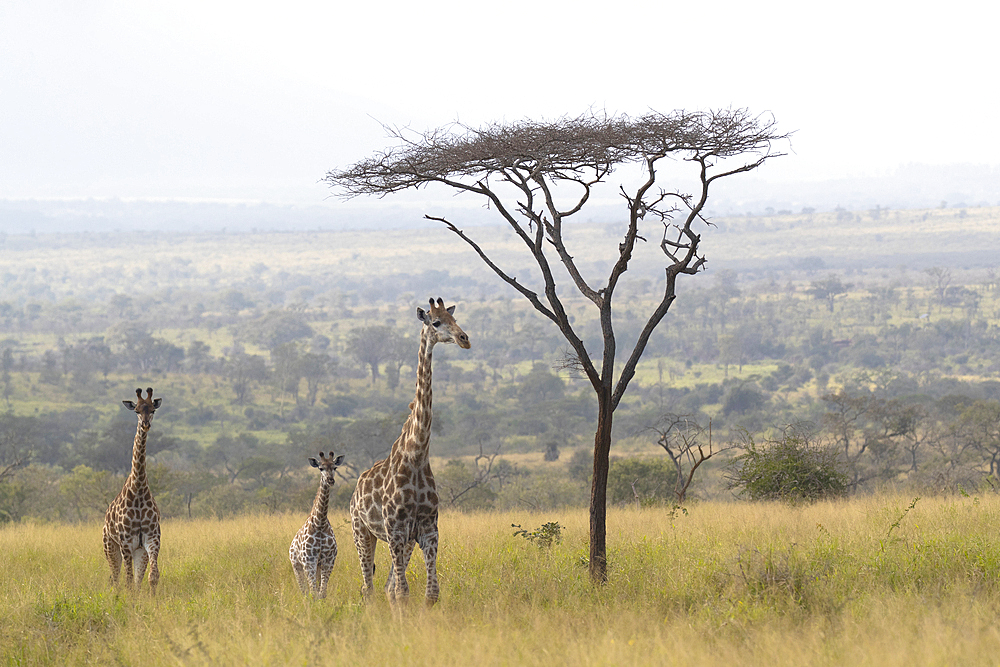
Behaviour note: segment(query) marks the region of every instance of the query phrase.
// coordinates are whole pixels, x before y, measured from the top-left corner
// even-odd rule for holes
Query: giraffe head
[[[312,467],[319,468],[325,481],[331,486],[335,483],[335,471],[343,461],[344,454],[334,457],[334,452],[330,451],[328,456],[319,451],[319,458],[309,457],[309,462]]]
[[[123,401],[123,405],[130,410],[136,412],[138,416],[139,426],[144,432],[150,429],[153,415],[156,409],[160,407],[162,400],[161,398],[152,399],[153,392],[152,388],[147,388],[147,396],[143,399],[141,387],[136,389],[137,402],[126,400]]]
[[[430,307],[426,312],[421,308],[417,307],[417,317],[430,331],[433,341],[437,343],[457,343],[462,349],[469,349],[471,344],[467,335],[459,326],[453,316],[455,305],[445,308],[442,298],[438,298],[436,302],[432,297],[429,301]]]

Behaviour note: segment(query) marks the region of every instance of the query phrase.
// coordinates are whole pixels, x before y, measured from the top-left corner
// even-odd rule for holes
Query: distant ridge
[[[308,205],[281,204],[258,201],[86,198],[0,200],[0,234],[107,232],[141,229],[193,232],[232,232],[418,228],[434,224],[423,218],[425,212],[448,216],[461,225],[499,224],[499,216],[475,203],[464,205],[454,199],[436,201],[413,199],[400,195],[391,199],[341,201],[333,199]],[[771,183],[754,176],[721,180],[713,190],[709,203],[709,217],[759,216],[808,211],[891,209],[962,208],[1000,205],[1000,168],[974,165],[943,167],[909,164],[888,175],[813,182]],[[576,218],[582,222],[612,222],[623,216],[623,208],[616,200],[592,201]]]

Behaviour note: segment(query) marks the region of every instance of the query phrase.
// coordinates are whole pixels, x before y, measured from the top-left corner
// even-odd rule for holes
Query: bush
[[[631,458],[613,459],[610,463],[607,490],[607,496],[610,503],[625,505],[636,502],[636,494],[641,505],[652,505],[672,501],[677,472],[672,462],[665,458]]]
[[[560,544],[562,541],[562,526],[557,522],[548,522],[533,531],[529,531],[523,528],[518,524],[511,524],[511,527],[519,529],[512,534],[515,536],[520,536],[542,549],[550,549],[555,544]]]
[[[557,442],[551,440],[546,446],[543,457],[544,461],[551,462],[559,460],[560,453]]]
[[[848,485],[848,478],[841,460],[833,449],[813,444],[802,434],[785,432],[781,438],[757,444],[749,434],[744,433],[743,453],[734,458],[727,476],[729,489],[739,489],[740,495],[746,495],[752,500],[762,500],[809,501],[845,495]]]
[[[723,404],[722,411],[724,417],[734,413],[741,414],[761,409],[767,402],[767,396],[761,391],[754,386],[746,385],[739,385],[732,388],[727,395]]]

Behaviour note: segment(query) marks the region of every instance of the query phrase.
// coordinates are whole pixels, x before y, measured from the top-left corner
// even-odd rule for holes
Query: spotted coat
[[[131,470],[121,491],[107,509],[103,533],[103,543],[105,555],[110,567],[110,585],[118,587],[122,563],[126,565],[125,587],[138,589],[149,565],[149,584],[151,593],[155,594],[159,579],[158,554],[160,547],[160,515],[155,501],[149,488],[146,473],[146,443],[154,411],[161,406],[161,398],[152,399],[153,388],[147,388],[147,396],[143,399],[141,389],[136,389],[137,402],[123,401],[125,407],[137,413],[138,421],[134,440]]]
[[[354,542],[359,555],[365,597],[370,597],[373,587],[375,545],[380,539],[389,545],[391,564],[386,586],[386,595],[390,602],[405,601],[409,594],[406,571],[414,546],[419,545],[423,553],[427,571],[426,600],[429,605],[435,603],[439,596],[436,563],[438,544],[438,497],[429,461],[429,444],[432,415],[431,369],[433,346],[437,343],[455,343],[463,349],[470,349],[469,338],[453,319],[454,306],[445,309],[443,301],[431,299],[429,311],[417,308],[417,317],[423,324],[420,337],[415,397],[410,406],[411,411],[387,458],[377,462],[360,476],[350,504]]]
[[[331,526],[328,519],[329,496],[335,482],[335,471],[344,459],[343,454],[334,458],[332,451],[327,455],[320,451],[318,459],[309,458],[310,465],[321,470],[320,484],[310,513],[305,522],[293,539],[289,548],[289,557],[301,592],[305,595],[311,591],[317,598],[325,598],[328,583],[337,555],[337,543]]]

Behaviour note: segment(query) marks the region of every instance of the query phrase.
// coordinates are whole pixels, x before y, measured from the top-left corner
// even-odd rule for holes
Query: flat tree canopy
[[[774,118],[754,115],[742,108],[713,111],[650,113],[636,117],[591,113],[548,121],[499,122],[475,129],[458,123],[423,133],[387,128],[396,145],[342,170],[329,171],[325,180],[346,198],[364,195],[383,195],[437,183],[484,197],[526,247],[541,272],[541,285],[528,285],[491,260],[487,250],[447,218],[430,215],[464,240],[500,278],[531,302],[534,308],[556,324],[573,350],[568,363],[588,378],[598,398],[598,412],[591,497],[590,572],[594,581],[606,580],[605,524],[607,480],[613,414],[627,388],[650,337],[674,301],[677,276],[697,273],[706,267],[696,223],[708,224],[702,216],[711,184],[721,178],[752,170],[781,153],[777,149],[789,136],[777,132]],[[567,242],[565,221],[582,210],[597,185],[605,183],[617,167],[635,165],[640,174],[635,184],[619,188],[625,207],[615,260],[606,279],[594,284],[582,274]],[[612,318],[614,293],[632,258],[637,242],[658,237],[665,270],[662,298],[652,306],[643,328],[615,377],[617,346]],[[603,349],[596,357],[589,351],[564,309],[554,267],[560,262],[578,292],[593,303],[600,321]],[[697,188],[690,193],[658,186],[658,165],[666,159],[690,162],[697,175]]]

